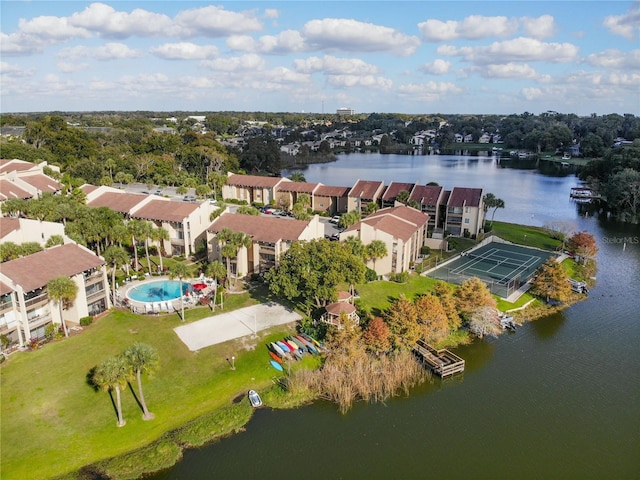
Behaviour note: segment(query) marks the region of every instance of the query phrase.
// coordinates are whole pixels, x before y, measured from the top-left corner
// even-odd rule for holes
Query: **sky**
[[[220,2],[162,1],[32,1],[2,0],[0,7],[0,109],[2,113],[64,111],[246,111],[334,113],[339,108],[353,108],[356,113],[459,114],[496,114],[557,112],[581,115],[619,113],[640,114],[640,1],[425,1],[225,1]]]

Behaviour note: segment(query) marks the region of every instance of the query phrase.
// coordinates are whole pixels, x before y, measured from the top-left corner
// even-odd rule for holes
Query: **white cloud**
[[[277,9],[269,8],[267,9],[265,9],[264,16],[264,18],[271,19],[275,19],[279,18],[279,12]]]
[[[41,16],[28,20],[20,19],[19,24],[19,31],[23,34],[29,36],[35,36],[43,40],[60,41],[76,38],[88,38],[90,35],[86,29],[73,25],[67,18],[50,16]]]
[[[526,35],[538,39],[548,38],[554,35],[556,29],[554,17],[550,15],[543,15],[537,18],[525,17],[521,18],[522,27]]]
[[[57,57],[70,61],[85,58],[89,58],[102,61],[121,59],[129,59],[142,57],[143,53],[133,49],[122,43],[116,43],[112,42],[98,47],[76,46],[62,49],[58,52]]]
[[[437,59],[432,62],[429,62],[423,65],[421,68],[425,73],[436,75],[440,75],[448,73],[451,65],[451,62],[441,59]]]
[[[89,69],[90,65],[86,63],[76,62],[71,62],[59,61],[56,65],[58,71],[65,73],[72,73]]]
[[[616,49],[611,49],[605,51],[592,54],[586,57],[585,62],[593,66],[611,69],[634,70],[640,70],[640,50],[634,50],[626,53]]]
[[[218,57],[219,52],[218,48],[212,45],[199,45],[188,42],[181,42],[179,43],[166,43],[150,49],[151,53],[159,57],[169,60],[201,60]]]
[[[530,101],[538,99],[542,97],[543,93],[541,89],[540,88],[532,87],[526,87],[528,88],[523,88],[521,91],[522,95],[528,100]]]
[[[417,84],[417,83],[406,84],[398,86],[396,90],[401,97],[408,97],[420,101],[425,101],[430,102],[445,98],[450,95],[460,94],[463,90],[454,84],[449,82],[437,82],[429,81],[431,82]]]
[[[212,6],[204,7],[182,11],[175,16],[175,23],[180,29],[180,36],[187,36],[224,37],[233,34],[242,34],[246,32],[263,30],[262,24],[256,17],[254,12],[235,12],[227,10],[222,7]]]
[[[478,69],[480,75],[486,78],[537,78],[538,76],[536,70],[527,64],[506,63],[506,64],[489,65]]]
[[[141,9],[135,9],[130,13],[119,11],[108,5],[101,3],[93,3],[80,12],[72,14],[68,19],[71,25],[89,30],[107,38],[126,38],[132,36],[156,36],[175,33],[172,20],[167,15],[154,13]]]
[[[0,64],[0,73],[3,77],[8,76],[18,78],[30,77],[34,76],[36,72],[34,68],[25,68],[2,61]]]
[[[258,55],[254,54],[249,54],[237,57],[223,58],[211,60],[207,60],[200,63],[201,66],[212,70],[224,72],[249,71],[258,71],[263,70],[266,64],[265,60]]]
[[[438,47],[437,54],[444,55],[460,56],[465,60],[478,65],[497,64],[501,63],[535,61],[541,61],[558,63],[574,61],[577,57],[578,47],[569,43],[549,43],[525,37],[521,37],[500,42],[495,42],[488,46],[466,47],[457,47],[446,45]]]
[[[376,65],[369,64],[360,59],[354,58],[340,58],[330,55],[322,57],[310,57],[306,59],[298,59],[294,60],[294,66],[296,71],[303,73],[310,73],[323,72],[330,75],[370,75],[379,73],[379,69]]]
[[[311,46],[319,50],[330,50],[372,52],[387,52],[405,56],[413,54],[420,45],[420,41],[417,37],[407,35],[397,30],[387,27],[350,19],[327,18],[320,20],[311,20],[304,25],[301,32],[306,42]]]
[[[612,34],[622,36],[630,40],[634,40],[637,38],[640,27],[640,2],[636,1],[631,7],[629,11],[625,14],[619,15],[612,15],[605,17],[603,24]]]
[[[261,53],[271,53],[275,54],[280,53],[284,54],[294,52],[300,52],[305,50],[305,42],[300,33],[300,32],[293,30],[285,30],[276,35],[269,35],[260,37],[257,43],[254,43],[254,48]]]
[[[371,75],[331,75],[328,79],[328,81],[331,85],[339,87],[354,87],[358,86],[388,90],[392,87],[392,81],[383,77]]]
[[[467,17],[460,22],[456,21],[443,21],[432,19],[427,20],[418,24],[420,31],[428,41],[445,41],[459,39],[475,40],[484,38],[495,37],[502,37],[512,35],[518,30],[518,20],[502,16],[498,16],[490,17],[478,15],[472,15]]]

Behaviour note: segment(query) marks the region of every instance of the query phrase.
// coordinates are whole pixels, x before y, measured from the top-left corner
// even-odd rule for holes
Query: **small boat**
[[[283,358],[285,357],[285,353],[283,349],[275,343],[271,342],[273,343],[270,344],[273,351],[278,355]]]
[[[320,348],[324,348],[323,347],[322,343],[310,336],[310,335],[303,333],[302,336],[311,342],[316,346]]]
[[[282,341],[291,348],[291,351],[294,352],[298,350],[299,348],[295,343],[287,339],[283,339]]]
[[[292,336],[287,338],[292,341],[297,345],[299,349],[305,349],[305,345],[303,342],[296,338]]]
[[[281,357],[276,354],[276,353],[271,350],[269,350],[269,354],[271,358],[275,361],[279,363],[282,363],[282,361]]]
[[[251,404],[254,408],[256,408],[262,406],[262,401],[258,393],[254,390],[250,390],[248,393],[248,397]]]
[[[274,360],[270,360],[270,362],[271,366],[277,370],[282,372],[283,370],[283,369],[282,365]]]
[[[302,360],[302,352],[304,352],[300,349],[297,349],[293,351],[293,355],[294,355],[296,359],[301,360]]]
[[[317,349],[314,345],[313,342],[311,342],[307,340],[303,337],[301,336],[297,336],[300,340],[304,342],[306,347],[309,352],[313,354],[317,354],[319,353]]]
[[[291,348],[281,341],[276,341],[275,343],[286,353],[287,353],[291,352]]]

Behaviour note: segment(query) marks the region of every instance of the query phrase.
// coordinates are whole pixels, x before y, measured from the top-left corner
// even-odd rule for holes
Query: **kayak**
[[[291,348],[281,341],[277,341],[275,342],[285,353],[289,353],[291,350]]]
[[[288,337],[290,341],[294,342],[300,350],[301,349],[305,350],[305,345],[303,342],[296,338],[292,336],[293,337]]]
[[[278,355],[283,358],[285,357],[285,353],[283,349],[278,346],[277,344],[272,342],[271,345],[272,350]]]
[[[283,371],[283,369],[282,365],[274,360],[270,360],[270,363],[272,367],[279,371]]]
[[[312,342],[305,340],[304,337],[298,336],[297,337],[297,338],[304,342],[306,347],[309,352],[314,354],[318,354],[318,351]]]
[[[272,359],[279,363],[282,363],[282,359],[275,353],[273,351],[269,350],[269,353]]]
[[[321,343],[309,335],[304,333],[303,332],[302,336],[311,342],[316,346],[318,347],[322,347]]]
[[[287,339],[284,339],[283,342],[291,348],[292,352],[294,352],[295,353],[299,348],[295,343]]]

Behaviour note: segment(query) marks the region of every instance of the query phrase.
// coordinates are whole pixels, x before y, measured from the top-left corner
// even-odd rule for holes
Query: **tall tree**
[[[495,214],[498,208],[505,208],[505,203],[503,199],[498,198],[492,193],[486,193],[483,198],[483,202],[485,213],[491,208],[493,208],[490,225],[494,224],[493,223]]]
[[[552,298],[561,301],[565,301],[570,297],[571,287],[567,280],[566,275],[560,263],[556,262],[554,258],[551,258],[539,268],[537,274],[533,279],[531,283],[531,293],[546,299],[548,301]]]
[[[126,360],[121,354],[120,356],[111,357],[105,360],[96,367],[93,376],[93,383],[104,391],[116,391],[117,427],[123,427],[127,422],[123,419],[121,401],[121,391],[127,387],[128,368]]]
[[[59,305],[59,310],[63,332],[67,338],[69,335],[65,320],[63,314],[63,309],[67,309],[72,304],[76,297],[78,292],[78,286],[71,278],[62,276],[50,280],[47,285],[47,291],[50,298]]]
[[[461,284],[454,294],[458,311],[462,317],[468,320],[470,316],[477,308],[485,306],[495,308],[497,303],[491,294],[486,284],[476,277],[472,277]]]
[[[111,277],[112,297],[114,305],[116,301],[116,291],[115,278],[117,269],[127,264],[130,259],[128,252],[123,247],[115,246],[110,246],[105,250],[104,255],[105,261],[111,265]]]
[[[306,179],[304,175],[300,170],[296,170],[295,172],[294,170],[288,178],[294,182],[306,182]]]
[[[366,250],[365,254],[367,259],[373,260],[373,268],[375,271],[376,260],[383,258],[387,255],[387,246],[385,242],[381,240],[373,240],[370,244],[366,246]]]
[[[594,236],[586,231],[580,231],[571,236],[568,241],[568,248],[580,258],[581,263],[585,263],[589,260],[593,260],[597,253],[598,249]]]
[[[218,240],[222,242],[221,255],[227,259],[227,270],[228,274],[231,274],[231,266],[230,259],[238,256],[240,248],[250,248],[251,244],[252,244],[251,237],[241,232],[233,232],[228,229],[224,229],[218,233]],[[234,285],[238,275],[237,266],[233,278]]]
[[[378,355],[385,352],[389,351],[391,347],[390,332],[387,325],[381,317],[377,316],[372,319],[367,326],[362,335],[362,339],[366,345],[368,350]]]
[[[184,300],[183,279],[190,275],[191,269],[184,263],[177,262],[169,269],[169,276],[171,279],[178,278],[179,280],[180,295],[181,313],[181,319],[184,323],[185,320],[184,315]]]
[[[424,340],[436,342],[444,339],[449,333],[448,317],[444,308],[438,297],[432,294],[426,294],[417,298],[414,302],[416,306],[419,324],[422,326]]]
[[[140,220],[134,219],[127,222],[127,227],[131,238],[131,242],[134,254],[134,268],[137,272],[139,269],[139,262],[137,248],[137,244],[140,239],[144,237],[146,228],[146,222]]]
[[[163,254],[164,242],[169,240],[169,232],[163,227],[159,227],[152,229],[150,238],[157,243],[157,249],[159,260],[160,271],[164,273],[163,260]]]
[[[143,411],[143,420],[151,420],[156,416],[148,410],[144,396],[141,377],[145,373],[150,375],[158,368],[159,362],[159,357],[157,351],[150,345],[143,343],[137,342],[128,347],[123,354],[130,368],[135,375],[137,381],[139,398]]]
[[[415,345],[416,341],[422,337],[422,330],[418,322],[418,313],[415,304],[408,299],[404,294],[400,294],[399,298],[389,306],[384,315],[384,319],[390,330],[392,346],[396,349],[406,348],[411,349]]]

